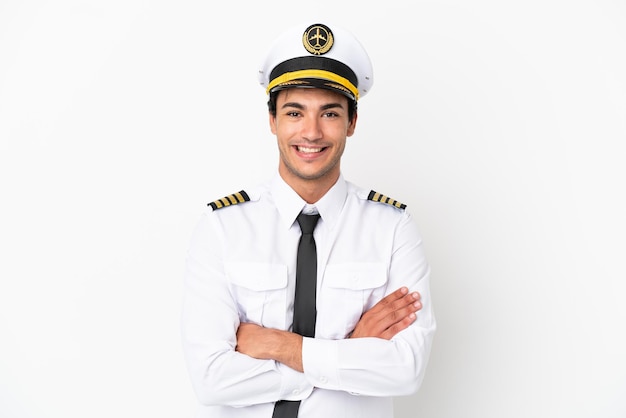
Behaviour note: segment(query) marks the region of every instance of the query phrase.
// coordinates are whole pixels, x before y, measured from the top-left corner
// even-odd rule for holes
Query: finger
[[[352,334],[355,337],[373,336],[382,338],[383,333],[392,336],[409,325],[415,320],[408,317],[418,311],[422,306],[419,300],[420,296],[418,292],[409,293],[408,288],[402,287],[388,295],[380,301],[368,311],[364,313]],[[390,328],[400,322],[402,324],[395,328]]]
[[[413,292],[406,295],[402,298],[392,302],[391,306],[396,309],[400,309],[406,306],[412,305],[422,301],[420,301],[420,296],[418,292]]]
[[[382,332],[400,322],[413,315],[423,307],[419,300],[415,300],[415,297],[403,298],[403,304],[398,306],[395,310],[388,311],[386,315],[382,315],[375,318],[377,321],[375,325],[378,330]]]
[[[394,303],[403,298],[409,293],[408,288],[402,287],[391,293],[379,301],[370,311],[373,315],[384,310],[392,308],[393,310]]]
[[[385,331],[381,333],[381,338],[389,340],[397,334],[403,330],[409,327],[417,318],[416,313],[412,313],[405,317],[400,321],[395,323],[390,327],[385,330]]]
[[[382,300],[376,305],[377,309],[376,310],[372,309],[372,320],[377,321],[382,320],[389,316],[394,317],[396,316],[395,312],[407,308],[413,312],[417,311],[421,308],[421,304],[418,305],[420,297],[419,293],[415,292],[408,293],[399,298],[384,298],[385,302],[381,304]]]
[[[401,303],[391,309],[391,304],[387,307],[376,314],[366,313],[362,319],[364,327],[375,335],[381,335],[396,324],[403,321],[408,317],[415,314],[421,307],[421,302],[415,301],[415,297],[413,296],[407,298],[403,298]],[[404,326],[407,326],[413,321],[411,320]]]
[[[409,315],[418,311],[421,307],[421,302],[417,300],[414,294],[404,295],[401,299],[395,300],[379,308],[378,311],[372,309],[364,314],[362,318],[363,325],[368,329],[372,331],[377,335],[383,332],[388,328],[392,326],[397,322],[402,320]]]

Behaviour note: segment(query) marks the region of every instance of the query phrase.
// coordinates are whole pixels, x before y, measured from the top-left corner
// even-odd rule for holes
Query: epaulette
[[[211,206],[213,210],[216,210],[225,207],[245,202],[250,201],[250,197],[248,195],[245,191],[241,190],[241,191],[224,197],[208,204],[208,206]]]
[[[391,205],[400,209],[405,209],[406,205],[372,190],[371,190],[367,198],[367,200],[373,201],[375,202],[379,202]]]

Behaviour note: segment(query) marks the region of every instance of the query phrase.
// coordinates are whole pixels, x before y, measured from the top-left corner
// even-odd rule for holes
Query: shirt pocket
[[[231,289],[237,305],[240,321],[257,324],[266,327],[281,329],[285,329],[287,303],[286,299],[288,279],[287,265],[250,262],[232,262],[225,264],[225,270],[231,284]]]
[[[387,272],[386,265],[381,263],[344,263],[326,265],[321,293],[318,299],[317,330],[316,337],[334,339],[344,339],[351,333],[365,311],[382,296],[387,280]]]

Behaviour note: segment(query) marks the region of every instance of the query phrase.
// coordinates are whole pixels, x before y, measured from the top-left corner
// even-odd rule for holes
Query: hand
[[[237,331],[237,345],[235,350],[254,358],[261,359],[269,359],[269,351],[271,348],[271,330],[255,324],[249,323],[241,323]]]
[[[350,338],[376,337],[388,340],[407,327],[416,320],[416,312],[420,310],[422,306],[419,293],[415,292],[410,293],[406,287],[402,287],[381,300],[373,307],[363,315],[357,324]]]
[[[237,331],[237,342],[236,351],[257,359],[270,359],[280,362],[297,371],[303,372],[302,359],[302,336],[291,332],[268,328],[249,323],[241,323]]]

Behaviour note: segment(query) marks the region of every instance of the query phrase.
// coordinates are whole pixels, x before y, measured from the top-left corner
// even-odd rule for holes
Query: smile
[[[318,153],[325,149],[326,148],[316,148],[300,146],[296,146],[297,151],[303,153],[311,154],[314,153]]]

